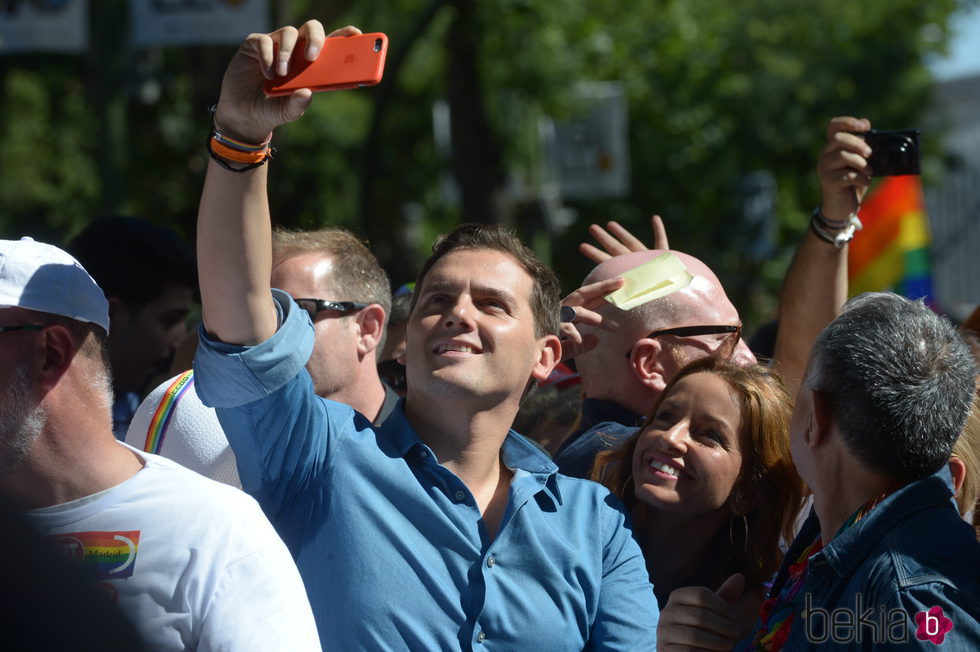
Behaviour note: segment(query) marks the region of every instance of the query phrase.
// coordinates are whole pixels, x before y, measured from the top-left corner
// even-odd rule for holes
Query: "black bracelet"
[[[841,230],[845,228],[849,225],[850,221],[849,219],[838,221],[829,220],[822,212],[822,205],[818,205],[811,214],[811,218],[817,221],[826,228],[834,230]]]
[[[836,239],[818,225],[818,220],[816,217],[812,217],[810,223],[811,230],[822,240],[837,247]]]
[[[821,224],[819,209],[811,215],[810,225],[811,229],[820,239],[841,249],[854,237],[856,231],[864,228],[856,213],[852,213],[842,228],[841,228],[834,234],[829,233]]]
[[[219,132],[214,117],[218,105],[214,104],[209,109],[212,125],[212,129],[206,145],[210,157],[225,169],[237,173],[242,173],[263,165],[275,153],[275,148],[271,147],[268,140],[259,145],[253,145],[233,140]],[[235,154],[241,153],[247,157],[262,156],[261,160],[250,162],[237,160],[234,156],[230,157],[215,152],[213,142],[218,142],[219,147],[230,150]],[[243,167],[233,167],[228,161],[244,163]]]

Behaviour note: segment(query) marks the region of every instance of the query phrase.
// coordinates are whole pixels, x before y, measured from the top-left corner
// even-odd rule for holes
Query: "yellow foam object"
[[[671,294],[687,287],[693,278],[682,261],[674,253],[666,252],[651,260],[622,274],[626,282],[623,287],[606,296],[606,300],[622,310],[628,310],[648,302]]]

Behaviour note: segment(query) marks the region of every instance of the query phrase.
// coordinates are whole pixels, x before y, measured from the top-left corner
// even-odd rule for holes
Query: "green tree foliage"
[[[0,229],[11,237],[29,233],[39,238],[54,235],[60,230],[85,220],[87,211],[97,199],[100,187],[96,163],[92,155],[96,145],[94,122],[88,112],[82,83],[53,71],[11,70],[2,77],[2,99],[0,103],[0,162]]]
[[[844,113],[868,117],[880,128],[914,127],[927,106],[932,83],[923,61],[945,49],[951,18],[974,0],[893,0],[887,3],[783,0],[651,0],[642,3],[524,0],[403,0],[346,2],[281,0],[275,13],[296,24],[314,15],[330,26],[352,23],[391,36],[386,80],[377,88],[318,95],[306,118],[276,133],[277,154],[270,171],[273,215],[283,225],[306,227],[332,222],[354,228],[371,240],[398,283],[410,279],[413,266],[433,235],[468,217],[519,222],[532,242],[541,225],[523,218],[527,202],[535,199],[543,155],[537,136],[537,121],[545,115],[560,119],[576,115],[572,91],[578,81],[622,81],[628,98],[632,185],[629,197],[572,204],[580,220],[563,234],[548,233],[554,264],[571,288],[588,268],[575,249],[589,222],[616,218],[645,236],[650,212],[664,214],[672,245],[702,257],[715,268],[747,316],[767,313],[789,256],[819,195],[813,167],[830,117]],[[94,215],[124,211],[173,224],[190,236],[206,160],[207,106],[216,99],[221,70],[235,48],[189,48],[150,52],[116,51],[104,25],[120,24],[124,2],[92,2],[95,52],[80,63],[69,57],[5,57],[1,63],[0,228],[7,237],[23,232],[70,234]],[[759,234],[742,219],[738,189],[743,174],[768,170],[777,183],[775,249],[763,257],[747,254]],[[448,101],[456,144],[448,153],[437,148],[433,135],[433,104]],[[446,191],[456,178],[457,197]],[[525,188],[517,201],[512,187]]]

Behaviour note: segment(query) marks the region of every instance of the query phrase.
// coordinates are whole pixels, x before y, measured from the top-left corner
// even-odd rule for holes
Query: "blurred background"
[[[918,225],[917,255],[892,254],[893,270],[868,281],[896,286],[910,274],[926,279],[913,287],[956,318],[980,302],[980,44],[977,0],[892,0],[885,2],[774,0],[649,0],[633,3],[590,0],[0,0],[0,237],[33,236],[62,244],[94,218],[118,212],[176,227],[191,241],[207,155],[208,107],[216,101],[223,68],[245,35],[316,17],[329,29],[347,24],[390,35],[385,80],[375,88],[319,94],[305,118],[276,132],[270,182],[273,219],[285,226],[344,225],[368,239],[397,286],[410,280],[435,235],[463,221],[510,222],[561,275],[566,290],[574,289],[591,265],[575,249],[590,223],[617,219],[649,243],[649,215],[663,215],[672,247],[699,256],[715,269],[750,329],[773,317],[780,280],[820,195],[814,167],[832,115],[867,116],[878,129],[919,128],[922,132],[924,198],[896,219]]]

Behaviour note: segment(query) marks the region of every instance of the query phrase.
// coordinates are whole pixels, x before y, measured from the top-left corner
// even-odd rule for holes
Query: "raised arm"
[[[808,228],[787,272],[780,295],[779,320],[774,358],[778,362],[790,394],[794,396],[802,379],[810,349],[820,331],[835,318],[847,297],[847,243],[839,247],[820,236],[814,228]],[[870,170],[866,163],[871,150],[861,137],[850,132],[862,132],[871,129],[869,120],[850,117],[835,117],[829,123],[827,143],[819,157],[817,167],[822,193],[821,209],[825,224],[816,223],[825,236],[832,236],[840,231],[826,226],[845,223],[856,210],[870,182]]]
[[[197,238],[199,275],[205,328],[215,338],[231,344],[254,345],[267,339],[276,331],[276,312],[270,296],[271,252],[271,229],[267,193],[267,166],[263,165],[244,172],[234,172],[210,160],[199,210]],[[298,90],[288,97],[266,97],[262,89],[265,79],[285,75],[292,61],[302,57],[313,61],[318,55],[325,37],[322,25],[315,19],[298,28],[284,27],[269,34],[251,34],[234,56],[225,72],[214,118],[216,131],[239,142],[258,145],[267,141],[278,126],[298,119],[311,103],[312,93],[307,89]],[[361,33],[356,27],[345,27],[330,36],[345,36]],[[304,52],[293,52],[300,38],[308,44]],[[225,160],[232,167],[243,167],[242,163]]]

